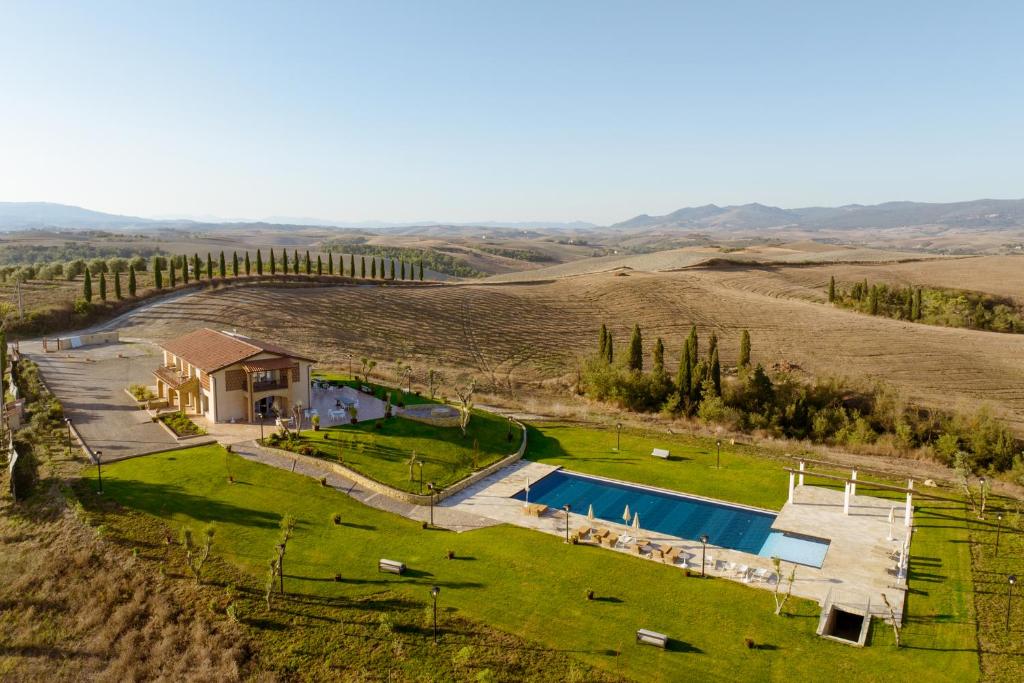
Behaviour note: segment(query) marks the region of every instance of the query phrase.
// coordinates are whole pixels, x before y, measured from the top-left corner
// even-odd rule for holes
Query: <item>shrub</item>
[[[341,523],[341,515],[336,513],[332,516],[332,520],[335,525],[340,525]]]

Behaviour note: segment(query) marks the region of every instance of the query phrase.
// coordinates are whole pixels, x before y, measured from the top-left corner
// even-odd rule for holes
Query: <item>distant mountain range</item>
[[[304,217],[274,216],[258,220],[246,219],[228,219],[212,216],[171,216],[156,218],[146,218],[105,213],[74,206],[44,202],[0,202],[0,230],[16,230],[49,228],[72,229],[112,229],[184,227],[200,230],[204,226],[242,225],[324,227],[370,229],[402,228],[407,229],[431,229],[439,227],[467,228],[536,229],[561,229],[582,230],[598,227],[591,223],[579,221],[572,222],[542,221],[514,222],[487,221],[471,223],[443,223],[435,221],[401,222],[370,221],[350,222]]]
[[[796,228],[808,230],[838,230],[868,228],[883,229],[931,225],[970,229],[996,229],[1024,227],[1024,200],[980,200],[951,203],[890,202],[874,205],[849,205],[837,207],[813,207],[785,209],[756,203],[721,207],[713,204],[684,208],[663,216],[641,215],[610,226],[613,231],[646,231],[657,230],[746,231],[779,228]]]
[[[917,226],[937,226],[973,230],[995,230],[1024,227],[1024,199],[1010,200],[982,199],[955,203],[890,202],[874,205],[849,205],[837,207],[811,207],[786,209],[755,203],[732,206],[709,205],[683,208],[663,216],[640,215],[606,228],[618,232],[751,232],[774,229],[827,230],[888,229]],[[179,228],[195,231],[217,228],[333,227],[377,230],[396,229],[409,233],[432,234],[444,232],[470,232],[476,229],[585,231],[599,227],[587,222],[510,222],[450,223],[425,221],[406,223],[321,221],[315,218],[275,217],[259,221],[227,220],[204,216],[202,221],[185,218],[151,219],[105,213],[68,205],[42,202],[0,202],[0,230],[55,228],[64,229],[140,229]]]

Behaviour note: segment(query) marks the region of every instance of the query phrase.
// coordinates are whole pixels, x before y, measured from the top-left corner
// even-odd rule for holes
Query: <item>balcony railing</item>
[[[274,380],[269,380],[254,382],[253,385],[253,391],[257,392],[287,388],[288,385],[287,380],[276,379]]]

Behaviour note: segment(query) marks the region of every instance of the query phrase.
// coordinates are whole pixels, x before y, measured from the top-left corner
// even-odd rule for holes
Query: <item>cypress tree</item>
[[[643,371],[643,358],[642,335],[638,324],[634,324],[629,347],[629,352],[627,364],[628,369],[632,371],[639,372]]]
[[[107,299],[107,287],[105,275],[104,271],[100,271],[99,276],[99,289],[100,299],[105,302]]]
[[[136,273],[134,265],[130,265],[129,269],[128,290],[129,296],[133,298],[136,297],[137,287]]]
[[[404,260],[400,260],[400,277],[401,281],[406,279],[406,272]]]
[[[212,280],[214,276],[214,268],[211,254],[208,252],[206,263],[206,275],[208,280]]]
[[[257,275],[263,275],[263,265],[262,261],[261,252],[258,248],[256,256],[256,265]]]
[[[750,366],[750,360],[751,344],[749,330],[743,330],[741,334],[739,359],[738,364],[739,366],[744,368]]]
[[[423,261],[421,258],[419,261],[419,280],[422,281],[424,280],[424,266]]]
[[[664,374],[664,346],[663,341],[659,336],[656,341],[653,353],[653,359],[652,361],[654,374],[660,376]]]
[[[154,279],[155,287],[159,290],[163,288],[161,265],[160,262],[159,257],[153,256],[153,263]]]
[[[276,267],[275,254],[273,249],[270,249],[269,253],[270,255],[270,263],[269,261],[270,271],[271,275],[276,275]],[[287,255],[285,250],[283,250],[283,254],[285,261],[285,268],[287,272]]]
[[[688,339],[688,351],[690,355],[690,363],[691,371],[695,370],[697,366],[698,346],[698,339],[696,326],[692,324]]]
[[[713,332],[709,340],[708,356],[709,358],[717,351],[717,347],[718,341],[716,333]]]
[[[293,273],[298,275],[300,266],[299,263],[299,256],[296,248],[293,253]]]
[[[607,336],[608,332],[605,324],[602,324],[599,332],[598,353],[598,358],[602,360],[606,360],[607,348]]]
[[[222,250],[219,255],[219,276],[224,279],[227,275],[225,255]]]
[[[614,359],[613,342],[612,336],[609,331],[607,335],[606,352],[606,359],[605,359],[608,364],[612,363]]]
[[[828,301],[832,304],[835,300],[835,280],[834,276],[831,276],[830,279],[828,291]]]
[[[719,360],[718,348],[716,346],[711,358],[709,371],[714,390],[716,396],[721,396],[721,370]]]
[[[354,254],[350,254],[350,267],[349,271],[352,278],[356,278],[356,272],[355,265]],[[363,268],[363,273],[362,277],[365,277],[365,268]],[[343,255],[342,260],[343,262]]]
[[[333,254],[329,251],[327,259],[328,259],[328,271],[329,275],[334,275],[334,269]],[[343,259],[339,265],[342,272],[339,274],[343,275],[344,266]]]
[[[282,249],[282,257],[281,261],[283,270],[283,273],[287,275],[289,272],[289,262],[287,253],[286,249]],[[272,258],[271,262],[273,271],[273,263],[274,265],[273,256],[273,250],[272,253]]]
[[[183,284],[189,284],[189,271],[188,256],[181,256],[180,258],[182,266],[182,278]]]
[[[386,266],[385,259],[381,256],[379,269],[378,274],[379,278],[383,280],[386,278]]]
[[[197,253],[194,253],[193,260],[193,275],[196,281],[200,281],[202,278],[202,271],[201,262]]]
[[[312,271],[311,270],[311,263],[309,251],[307,250],[305,254],[305,258],[304,265],[306,275],[310,275]]]
[[[246,251],[244,258],[244,271],[246,276],[249,276],[251,273],[251,263],[248,251]]]
[[[232,257],[232,277],[238,278],[239,274],[239,261],[236,250]]]
[[[371,279],[376,279],[377,275],[376,270],[376,264],[377,262],[376,258],[372,258],[371,261]]]
[[[366,266],[365,257],[361,257],[360,273],[360,277],[364,279],[366,278]]]
[[[114,288],[115,296],[117,300],[122,300],[123,298],[119,272],[114,272]]]
[[[169,287],[173,289],[176,286],[177,278],[175,258],[171,256],[168,260]]]
[[[393,281],[396,279],[396,262],[394,259],[390,259],[390,272],[389,279]]]
[[[915,291],[914,296],[914,303],[913,320],[920,320],[922,317],[922,288],[918,287]]]
[[[317,275],[320,276],[323,274],[323,265],[321,256],[318,253],[317,260]],[[333,267],[332,270],[333,272]]]
[[[688,399],[692,382],[692,369],[690,347],[692,341],[688,338],[684,343],[680,358],[680,362],[676,382],[681,399]]]

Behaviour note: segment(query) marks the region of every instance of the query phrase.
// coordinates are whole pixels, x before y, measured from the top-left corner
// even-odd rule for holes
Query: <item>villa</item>
[[[273,344],[253,339],[236,333],[203,328],[165,342],[160,347],[163,352],[163,364],[154,370],[158,397],[186,412],[202,415],[212,422],[255,422],[259,415],[287,415],[296,404],[309,406],[311,398],[310,375],[314,361]]]

